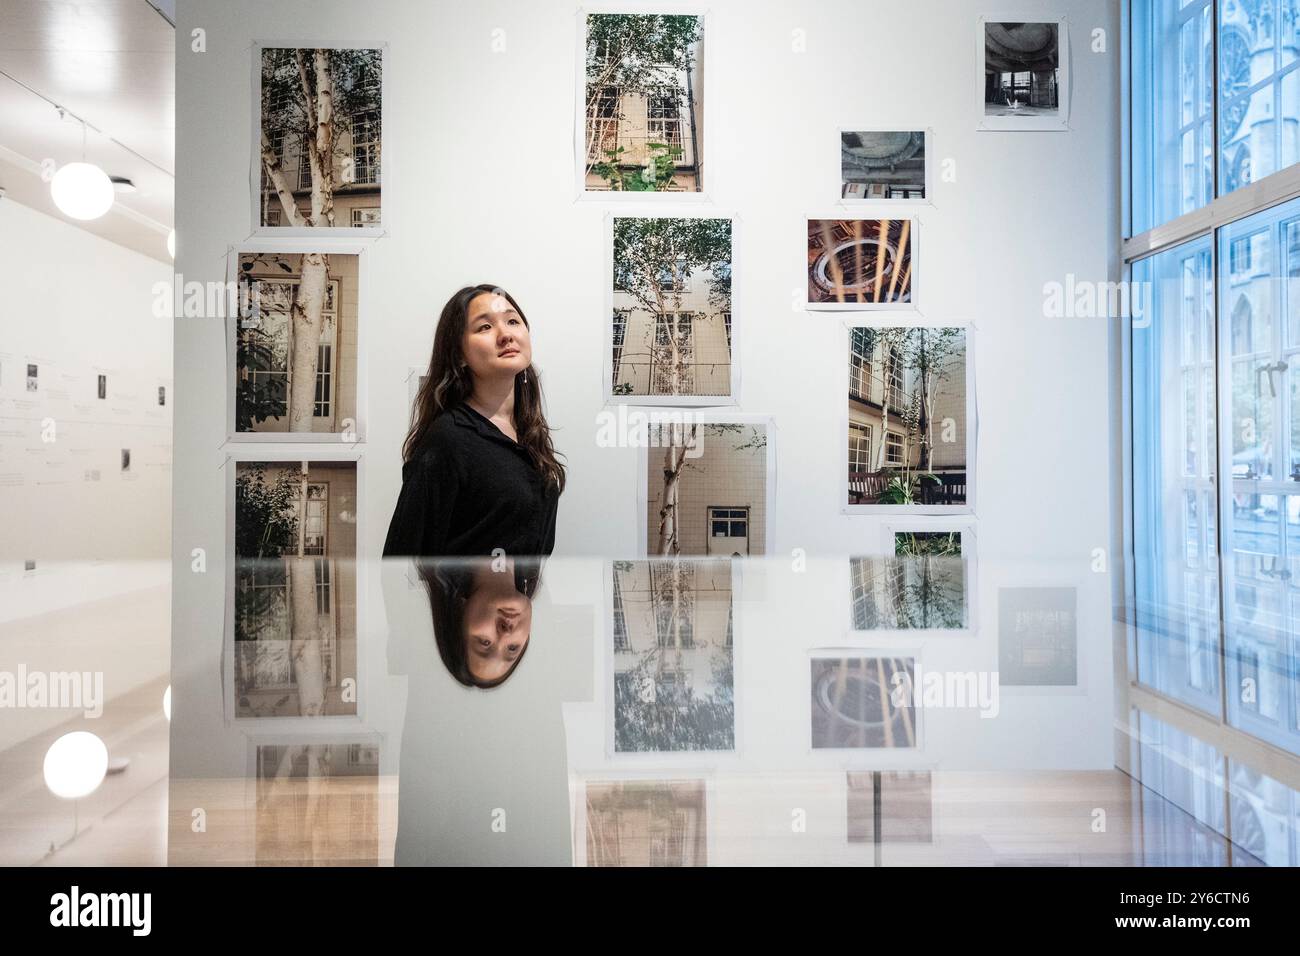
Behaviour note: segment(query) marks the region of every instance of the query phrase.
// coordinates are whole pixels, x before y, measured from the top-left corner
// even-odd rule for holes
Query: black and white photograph
[[[39,368],[37,364],[28,363],[26,367],[26,391],[30,392],[34,392],[38,391],[39,385]]]
[[[1065,128],[1068,110],[1069,77],[1068,34],[1065,20],[1014,22],[985,18],[981,20],[982,112],[980,128],[992,130],[1059,130]]]
[[[1001,587],[998,592],[998,665],[999,683],[1006,687],[1075,687],[1078,683],[1078,648],[1077,593],[1075,587]]]
[[[97,374],[97,398],[101,400],[106,399],[107,385],[107,376],[104,374]]]

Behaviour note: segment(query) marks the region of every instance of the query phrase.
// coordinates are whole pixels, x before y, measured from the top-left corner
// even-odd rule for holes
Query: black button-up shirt
[[[556,488],[535,468],[525,448],[507,436],[488,419],[463,402],[437,417],[423,443],[403,466],[403,483],[384,547],[383,556],[491,555],[498,547],[511,556],[549,555],[553,549],[558,498]]]

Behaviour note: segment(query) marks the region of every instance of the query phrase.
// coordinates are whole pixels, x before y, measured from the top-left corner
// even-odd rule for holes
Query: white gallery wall
[[[155,286],[170,281],[170,266],[13,201],[0,199],[0,387],[0,671],[102,672],[108,700],[167,672],[169,645],[152,612],[163,597],[169,576],[172,419],[172,322],[154,306]],[[66,720],[74,711],[42,708],[8,711],[0,735],[0,749]],[[149,604],[134,621],[103,622],[104,600],[128,593]],[[158,388],[165,388],[166,404],[158,405]],[[104,397],[100,399],[99,376],[104,376]]]
[[[777,461],[768,562],[747,577],[737,620],[738,769],[849,766],[849,758],[809,755],[806,727],[780,721],[807,708],[809,649],[844,646],[848,624],[848,554],[881,551],[897,518],[842,514],[847,315],[804,311],[806,220],[839,210],[839,128],[929,129],[936,167],[931,204],[919,207],[918,318],[971,323],[978,422],[976,511],[978,590],[974,633],[958,642],[926,641],[926,668],[997,669],[998,588],[1063,585],[1078,589],[1079,681],[1069,692],[1004,695],[998,721],[944,713],[930,722],[926,751],[906,766],[1111,767],[1110,574],[1094,572],[1094,549],[1110,546],[1109,325],[1106,319],[1044,317],[1044,283],[1109,279],[1118,231],[1118,19],[1115,5],[1097,0],[1023,3],[1015,10],[963,0],[916,2],[713,0],[698,7],[614,4],[598,10],[656,13],[708,11],[705,196],[690,209],[737,220],[733,284],[740,413],[773,417]],[[360,455],[359,558],[377,561],[400,485],[400,447],[409,420],[409,369],[427,364],[436,317],[447,297],[462,285],[491,281],[511,291],[528,315],[557,448],[566,456],[570,483],[560,503],[551,602],[591,608],[593,700],[568,709],[570,766],[587,776],[610,767],[603,729],[608,682],[603,610],[608,559],[637,556],[637,449],[597,447],[605,340],[604,218],[614,206],[575,197],[574,119],[582,12],[573,2],[181,2],[177,30],[177,262],[186,280],[223,281],[229,247],[249,237],[253,43],[263,41],[310,46],[385,44],[383,230],[370,244],[359,322],[365,393],[358,397],[363,441],[338,450]],[[223,720],[222,648],[228,502],[225,327],[221,318],[176,320],[177,411],[174,519],[173,772],[184,777],[244,773],[253,736],[275,732],[379,732],[385,738],[381,769],[396,771],[406,682],[387,676],[385,616],[378,571],[359,578],[362,716],[352,723],[237,726]],[[977,31],[985,13],[1002,19],[1069,18],[1071,80],[1068,132],[979,131]],[[795,548],[815,559],[803,575],[790,567]],[[667,773],[679,765],[667,757],[635,768]],[[634,215],[663,210],[652,202],[616,207]],[[193,30],[203,29],[204,53],[191,50]],[[1095,29],[1105,30],[1104,52],[1093,52]],[[206,557],[206,571],[192,571],[196,548]],[[1064,751],[1048,741],[1075,738]]]

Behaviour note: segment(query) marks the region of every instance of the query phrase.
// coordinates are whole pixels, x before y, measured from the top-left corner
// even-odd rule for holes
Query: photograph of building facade
[[[912,302],[914,221],[910,219],[855,219],[845,220],[809,219],[808,224],[807,264],[808,305],[866,307],[904,304]]]
[[[237,462],[235,484],[234,700],[236,717],[290,717],[351,716],[357,714],[356,537],[357,479],[354,461],[276,462]]]
[[[1219,4],[1219,46],[1220,100],[1219,107],[1221,192],[1225,193],[1261,179],[1300,160],[1300,89],[1290,67],[1300,56],[1300,35],[1293,26],[1300,21],[1296,0],[1279,0],[1277,5],[1246,0],[1227,0]],[[1207,21],[1199,43],[1206,70],[1211,69],[1211,28]],[[1179,16],[1211,17],[1203,2],[1184,4]],[[1197,156],[1212,165],[1210,143]],[[1210,104],[1203,103],[1204,122],[1208,125]],[[1195,62],[1189,66],[1194,80]],[[1212,175],[1206,183],[1212,187]]]
[[[375,49],[307,49],[265,48],[261,52],[260,142],[256,145],[260,177],[258,226],[267,227],[314,227],[319,228],[380,227],[381,219],[382,50]]]
[[[256,815],[255,858],[257,865],[301,866],[324,865],[375,866],[379,861],[379,747],[377,743],[266,744],[256,747]]]
[[[846,131],[841,131],[841,172],[842,198],[879,200],[898,199],[924,199],[926,184],[926,135],[924,131]]]
[[[613,224],[612,396],[727,397],[732,393],[732,312],[731,308],[732,228],[731,220],[691,218],[653,219],[618,217]]]
[[[766,553],[768,446],[766,425],[748,424],[651,425],[646,474],[647,552],[658,555],[756,555]]]
[[[338,253],[243,253],[238,256],[239,318],[236,329],[235,432],[283,432],[337,433],[357,426],[358,255]]]
[[[925,630],[959,630],[968,626],[968,599],[966,591],[966,565],[962,555],[960,532],[910,532],[895,534],[895,553],[891,556],[867,556],[850,558],[853,625],[854,630],[920,629]]]
[[[612,569],[612,627],[614,682],[614,749],[617,753],[732,750],[735,743],[732,586],[731,561],[682,561],[666,559],[614,562]]]
[[[984,99],[986,116],[1007,117],[1015,116],[1036,117],[1054,114],[1059,110],[1059,25],[1055,22],[992,22],[984,24],[985,54],[985,80]]]
[[[915,661],[910,658],[855,657],[851,658],[814,658],[811,662],[811,680],[812,748],[817,749],[907,748],[917,747],[917,714],[912,695]]]
[[[590,781],[585,784],[586,833],[579,831],[575,837],[586,842],[586,865],[590,867],[650,866],[681,867],[707,865],[707,796],[704,781],[619,780],[604,782]]]
[[[966,364],[966,331],[962,328],[857,327],[850,329],[848,376],[848,505],[963,505],[967,502],[968,456]]]
[[[584,191],[634,191],[696,192],[702,190],[703,99],[704,55],[702,16],[591,14],[586,17]]]

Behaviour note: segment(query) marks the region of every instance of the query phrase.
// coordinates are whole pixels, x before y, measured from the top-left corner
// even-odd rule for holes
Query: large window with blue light
[[[1300,0],[1131,0],[1128,49],[1130,235],[1124,251],[1137,303],[1130,332],[1134,662],[1138,684],[1291,753],[1300,753],[1300,166]],[[1270,189],[1246,190],[1270,176]]]

